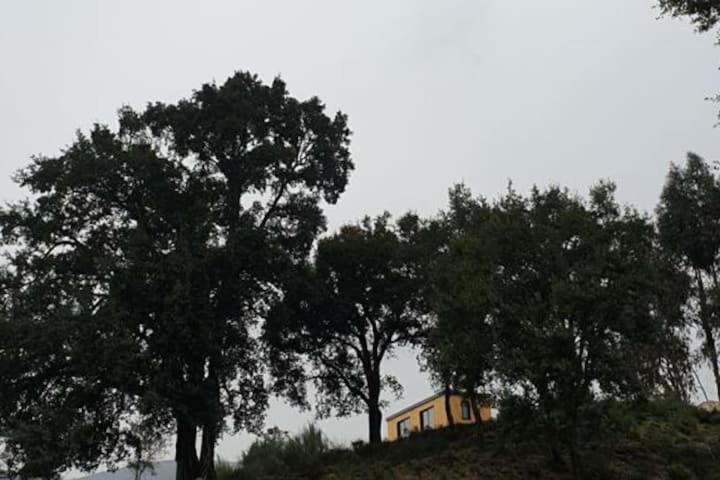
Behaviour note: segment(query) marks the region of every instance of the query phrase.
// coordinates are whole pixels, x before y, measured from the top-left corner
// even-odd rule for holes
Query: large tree
[[[287,372],[292,365],[300,365],[307,361],[309,368],[300,375],[312,380],[319,394],[319,414],[326,415],[333,411],[340,415],[363,412],[368,415],[369,441],[375,444],[381,442],[382,408],[381,393],[388,388],[398,391],[400,386],[394,377],[382,374],[383,361],[400,346],[414,343],[422,332],[425,316],[423,312],[422,277],[417,268],[417,259],[401,230],[391,224],[387,214],[373,220],[366,218],[361,224],[344,226],[334,235],[320,240],[313,262],[305,268],[305,279],[296,274],[297,283],[274,312],[273,320],[267,323],[266,339],[274,349],[277,369]]]
[[[687,269],[692,279],[692,297],[688,307],[689,316],[699,328],[704,338],[702,350],[713,372],[717,395],[720,395],[720,360],[718,352],[718,337],[720,333],[720,282],[719,278],[720,266],[720,182],[710,167],[700,156],[690,153],[684,166],[671,165],[657,210],[660,237],[665,248],[679,259]]]
[[[423,229],[436,231],[437,244],[430,251],[437,254],[423,256],[430,287],[427,292],[428,301],[434,313],[432,322],[424,340],[422,356],[434,382],[448,391],[452,390],[461,392],[470,398],[477,412],[478,393],[489,393],[496,369],[495,352],[495,338],[492,324],[495,292],[492,280],[492,270],[497,254],[494,238],[488,230],[492,209],[485,200],[473,198],[470,191],[463,185],[459,185],[450,190],[450,204],[448,210],[433,220],[424,222]],[[446,413],[452,421],[452,411],[446,396]]]
[[[213,478],[215,445],[229,417],[235,429],[254,429],[261,423],[268,392],[255,328],[282,294],[291,267],[303,261],[325,224],[320,202],[335,202],[344,189],[352,166],[349,156],[347,119],[341,112],[329,118],[317,97],[301,102],[290,96],[280,78],[267,85],[253,75],[238,72],[221,85],[205,84],[188,99],[172,104],[155,103],[139,113],[128,108],[121,110],[118,132],[97,125],[88,136],[82,135],[58,157],[37,159],[17,178],[34,196],[1,212],[0,225],[9,260],[10,327],[17,342],[0,345],[13,369],[3,380],[0,437],[5,436],[10,450],[24,465],[23,474],[41,475],[71,466],[88,467],[100,459],[111,460],[126,456],[131,424],[162,431],[171,425],[176,438],[177,479]],[[84,445],[66,449],[67,438]],[[196,446],[200,432],[200,455]]]
[[[495,203],[473,198],[463,187],[452,191],[450,210],[443,217],[452,226],[444,260],[437,263],[433,304],[438,318],[428,338],[439,338],[428,352],[437,375],[446,376],[468,389],[486,386],[497,377],[512,391],[523,391],[537,411],[536,419],[545,427],[557,459],[563,443],[570,450],[577,475],[581,467],[575,446],[584,412],[599,395],[624,398],[685,388],[688,370],[681,371],[682,381],[664,381],[668,346],[685,353],[683,339],[678,336],[680,301],[672,301],[674,290],[681,291],[681,283],[668,281],[665,276],[675,271],[659,253],[652,222],[646,216],[619,206],[613,199],[614,186],[603,184],[594,189],[588,201],[555,187],[542,191],[536,189],[526,198],[511,190]],[[632,353],[634,362],[626,361]]]
[[[665,314],[663,299],[667,282],[662,282],[653,226],[648,217],[630,209],[620,207],[614,200],[614,185],[602,184],[592,190],[587,202],[560,189],[536,190],[526,199],[511,192],[497,204],[495,220],[500,250],[496,279],[498,302],[495,314],[499,357],[498,368],[509,382],[522,386],[535,401],[551,435],[570,448],[575,475],[580,475],[580,462],[576,450],[578,432],[584,409],[599,395],[624,398],[655,393],[654,375],[648,375],[646,364],[657,365],[652,358],[662,356],[672,330],[667,323],[676,319]],[[635,360],[628,363],[628,355],[633,355]]]

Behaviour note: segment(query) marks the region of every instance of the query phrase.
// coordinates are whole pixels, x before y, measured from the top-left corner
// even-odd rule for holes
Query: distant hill
[[[154,472],[149,469],[142,473],[142,480],[175,480],[175,474],[176,466],[174,461],[163,461],[154,463]],[[102,472],[79,478],[78,480],[135,480],[135,472],[131,469],[127,468],[123,468],[112,472]]]

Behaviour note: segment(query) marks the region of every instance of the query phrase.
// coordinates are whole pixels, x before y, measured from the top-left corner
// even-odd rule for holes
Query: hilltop
[[[225,462],[218,471],[220,480],[282,479],[361,480],[436,480],[445,479],[459,480],[484,478],[515,479],[532,478],[554,480],[573,479],[568,457],[563,458],[565,465],[553,463],[543,432],[530,423],[519,429],[518,425],[502,419],[491,425],[449,428],[415,435],[404,441],[376,446],[356,445],[353,449],[324,447],[316,429],[311,427],[297,437],[265,439],[252,446],[244,457],[244,466],[235,467]],[[598,430],[588,433],[580,447],[583,469],[580,479],[699,479],[720,479],[720,413],[708,413],[689,406],[657,401],[640,407],[622,405],[603,410]]]

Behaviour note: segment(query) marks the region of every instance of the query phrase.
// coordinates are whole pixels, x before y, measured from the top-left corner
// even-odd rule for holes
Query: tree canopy
[[[659,253],[651,219],[633,210],[620,207],[613,198],[614,185],[602,183],[593,189],[587,202],[557,187],[534,191],[526,198],[512,190],[494,203],[472,198],[468,190],[460,186],[451,192],[450,210],[440,218],[448,224],[449,238],[443,261],[437,264],[432,304],[438,316],[429,336],[428,362],[437,377],[472,395],[486,390],[494,379],[529,400],[545,423],[551,441],[564,443],[573,451],[582,414],[600,396],[619,398],[685,391],[688,373],[684,338],[677,335],[681,326],[682,278]],[[669,376],[668,369],[675,373],[680,368],[680,385]],[[635,361],[627,363],[628,352],[634,352]],[[682,355],[670,355],[679,350]]]
[[[692,281],[691,301],[687,306],[687,317],[694,324],[698,325],[704,338],[703,353],[713,372],[717,391],[720,396],[720,362],[717,349],[717,339],[720,332],[720,312],[718,308],[720,297],[720,284],[717,277],[720,266],[720,183],[709,164],[696,154],[689,153],[685,166],[671,165],[657,210],[658,224],[662,244],[687,270]]]
[[[287,364],[308,365],[302,376],[312,380],[318,392],[320,414],[335,412],[340,415],[360,412],[368,414],[370,443],[381,442],[381,392],[387,388],[398,392],[401,386],[394,377],[382,373],[383,360],[399,346],[415,343],[423,331],[424,318],[421,277],[417,269],[418,262],[401,230],[391,224],[388,214],[373,219],[365,218],[360,224],[343,226],[337,234],[320,240],[313,262],[305,268],[305,276],[296,275],[297,287],[290,291],[267,325],[265,336],[277,353],[278,369],[287,370]]]
[[[0,212],[0,226],[9,264],[5,278],[9,335],[0,340],[0,355],[8,358],[1,368],[12,370],[0,380],[3,393],[0,431],[23,476],[47,476],[70,466],[85,468],[126,456],[129,425],[142,419],[144,426],[175,433],[179,480],[214,477],[214,446],[229,417],[234,429],[256,429],[262,420],[268,392],[260,347],[254,331],[283,291],[287,269],[304,261],[317,235],[326,227],[320,203],[337,201],[353,168],[348,149],[349,132],[344,114],[328,117],[317,97],[302,102],[290,96],[279,77],[268,86],[249,73],[237,73],[221,85],[205,84],[189,98],[174,104],[151,103],[143,112],[122,108],[117,132],[97,124],[88,135],[81,134],[59,157],[38,157],[17,179],[33,196]],[[196,450],[197,432],[202,432],[200,456]]]

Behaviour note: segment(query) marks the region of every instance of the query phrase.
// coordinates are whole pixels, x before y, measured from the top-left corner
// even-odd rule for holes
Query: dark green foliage
[[[720,417],[719,413],[709,413],[681,403],[668,401],[628,404],[618,404],[614,407],[631,420],[627,435],[629,441],[636,441],[645,449],[665,459],[669,466],[669,475],[679,475],[684,472],[690,474],[692,478],[717,478],[717,457],[720,453],[720,443],[717,430]]]
[[[326,456],[332,447],[321,431],[312,424],[305,427],[299,434],[291,436],[275,428],[270,430],[249,447],[236,467],[228,470],[225,476],[225,480],[250,480],[263,479],[268,480],[319,479],[325,467]]]
[[[237,480],[238,476],[238,471],[239,467],[236,463],[227,461],[220,458],[217,458],[215,466],[216,472],[216,476],[217,480]]]
[[[381,414],[381,392],[387,388],[399,392],[400,386],[394,378],[383,374],[382,362],[397,347],[415,342],[422,332],[424,319],[421,276],[416,269],[417,260],[402,231],[391,225],[388,214],[372,220],[367,217],[361,224],[342,227],[340,232],[319,242],[313,265],[305,267],[304,278],[298,274],[295,289],[289,289],[284,302],[278,306],[266,325],[265,338],[273,349],[276,373],[286,372],[307,367],[303,374],[314,382],[318,392],[319,414],[326,415],[333,411],[342,416],[357,412],[367,412],[369,420],[369,438],[371,442],[380,442]]]
[[[82,135],[57,158],[37,158],[17,179],[34,197],[0,212],[0,229],[9,264],[3,290],[9,322],[0,324],[8,332],[0,338],[2,404],[0,408],[0,436],[9,437],[8,448],[25,476],[45,476],[68,467],[91,468],[100,460],[112,461],[127,455],[129,418],[140,418],[146,427],[162,434],[175,433],[179,480],[214,477],[214,446],[225,428],[255,430],[261,425],[268,394],[262,352],[254,331],[283,291],[288,272],[305,259],[316,237],[326,226],[320,202],[334,202],[344,190],[350,169],[347,120],[340,112],[330,119],[317,97],[301,102],[289,96],[280,78],[265,86],[256,76],[239,72],[221,85],[209,84],[175,105],[152,104],[143,112],[121,109],[119,132],[97,125],[88,136]],[[196,451],[197,433],[202,432],[200,456]]]
[[[685,397],[689,374],[687,349],[680,312],[684,301],[683,276],[659,250],[653,226],[648,217],[614,202],[614,185],[599,184],[586,201],[555,187],[542,191],[535,189],[527,199],[511,191],[492,205],[481,199],[473,199],[467,190],[459,187],[451,192],[450,211],[442,216],[449,238],[443,259],[436,263],[433,305],[438,315],[436,324],[430,335],[429,364],[437,376],[471,392],[486,387],[494,375],[512,391],[520,391],[527,410],[543,428],[556,459],[560,461],[560,445],[568,446],[577,475],[580,467],[575,449],[581,434],[596,416],[589,408],[597,397],[626,398],[660,393]]]
[[[476,201],[465,187],[458,186],[450,191],[450,209],[436,221],[425,225],[426,230],[436,230],[435,238],[440,240],[435,248],[442,254],[423,257],[431,262],[427,268],[431,288],[428,296],[437,320],[425,339],[423,354],[426,364],[437,384],[450,386],[476,399],[478,390],[487,390],[492,380],[496,363],[495,337],[493,332],[492,315],[495,302],[495,293],[492,281],[492,262],[498,252],[493,237],[484,231],[493,209],[481,199]]]
[[[581,467],[575,450],[583,421],[590,420],[586,408],[599,395],[623,398],[652,394],[658,388],[656,367],[665,353],[665,344],[678,342],[661,306],[666,287],[656,252],[653,227],[647,218],[632,210],[623,210],[613,201],[613,185],[600,185],[591,192],[590,201],[584,202],[555,187],[544,192],[534,191],[527,200],[511,193],[497,204],[497,220],[500,250],[495,278],[498,300],[495,323],[499,356],[498,369],[506,382],[523,388],[536,403],[540,420],[544,421],[551,446],[558,442],[569,447],[576,475]],[[635,361],[627,362],[627,356],[632,352]]]
[[[717,338],[720,333],[720,283],[717,278],[720,267],[720,182],[710,166],[700,156],[690,153],[684,166],[671,165],[657,210],[660,238],[665,249],[673,255],[675,260],[685,268],[692,283],[691,297],[686,307],[686,315],[691,324],[697,325],[704,336],[703,353],[713,372],[717,391],[720,396],[720,361],[717,349]]]
[[[525,434],[505,436],[512,429],[503,423],[507,416],[479,431],[473,427],[458,427],[422,433],[409,440],[368,447],[360,451],[336,451],[325,458],[325,474],[319,477],[324,480],[337,480],[390,478],[399,480],[444,478],[456,480],[487,478],[517,479],[538,478],[558,480],[574,478],[572,472],[548,461],[547,454],[548,446],[544,435],[529,433],[543,430],[537,416],[528,416]],[[611,401],[589,405],[603,420],[601,428],[593,438],[581,440],[577,449],[583,465],[583,479],[610,480],[622,479],[677,478],[717,479],[717,457],[720,452],[720,425],[709,420],[705,413],[677,401],[641,401],[628,403]]]
[[[663,14],[668,14],[676,17],[686,15],[699,32],[705,32],[714,28],[720,20],[720,3],[716,0],[658,0],[658,4]]]

